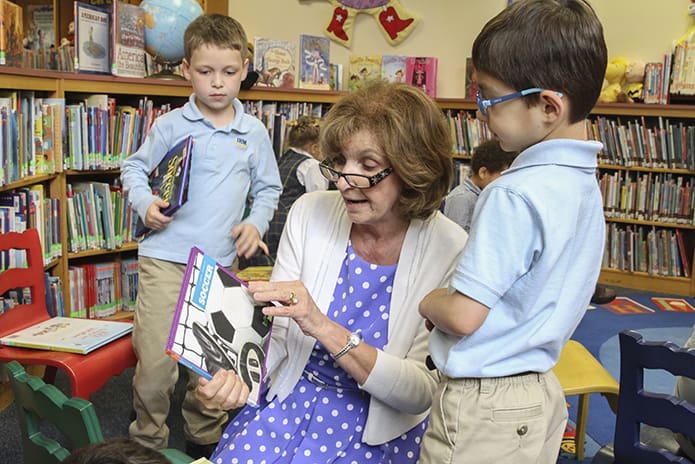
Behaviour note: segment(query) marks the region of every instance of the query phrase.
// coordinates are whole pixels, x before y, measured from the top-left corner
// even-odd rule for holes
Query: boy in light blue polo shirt
[[[434,328],[429,339],[432,358],[442,377],[434,400],[428,430],[423,441],[421,463],[556,463],[568,414],[562,389],[551,369],[558,360],[562,348],[579,323],[590,300],[600,269],[605,229],[601,196],[595,176],[600,143],[586,140],[584,121],[599,96],[608,55],[601,25],[592,7],[585,0],[518,0],[487,23],[474,42],[472,54],[478,88],[479,118],[484,119],[504,150],[521,152],[506,172],[482,191],[475,209],[470,234],[449,288],[435,289],[420,303],[420,313]]]
[[[282,188],[277,165],[267,131],[259,120],[246,114],[237,96],[248,71],[247,38],[241,23],[226,15],[210,14],[201,16],[191,22],[184,33],[185,57],[182,64],[184,76],[191,82],[193,93],[185,105],[156,119],[143,145],[123,163],[121,177],[132,205],[147,227],[155,231],[138,244],[139,284],[133,332],[133,344],[138,360],[133,380],[133,406],[136,416],[129,428],[130,437],[139,443],[156,449],[169,447],[169,431],[166,421],[170,408],[170,397],[178,378],[178,364],[164,352],[191,247],[196,246],[226,267],[232,267],[237,256],[250,257],[260,247],[268,250],[261,238],[268,228]],[[194,140],[188,200],[171,218],[160,213],[168,204],[153,194],[148,184],[148,175],[173,145],[189,134]],[[189,370],[189,381],[182,407],[187,453],[193,456],[209,456],[215,448],[227,419],[226,412],[206,408],[193,394],[199,377]],[[254,198],[249,215],[244,217],[247,194]]]

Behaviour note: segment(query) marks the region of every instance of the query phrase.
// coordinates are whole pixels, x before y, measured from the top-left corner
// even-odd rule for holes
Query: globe
[[[144,0],[140,5],[145,11],[145,50],[154,57],[155,61],[161,64],[172,65],[180,63],[184,56],[184,48],[183,37],[185,29],[194,19],[203,14],[203,9],[196,0]]]

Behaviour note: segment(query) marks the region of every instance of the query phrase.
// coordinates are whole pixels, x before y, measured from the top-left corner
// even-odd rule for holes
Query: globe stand
[[[147,76],[147,78],[152,78],[174,80],[186,80],[183,76],[174,72],[174,68],[179,65],[182,61],[174,62],[165,61],[156,57],[155,56],[154,61],[163,68],[157,72]]]

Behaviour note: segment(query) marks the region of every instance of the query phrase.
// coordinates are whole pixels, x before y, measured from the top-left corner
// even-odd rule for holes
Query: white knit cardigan
[[[383,351],[379,349],[376,363],[366,382],[359,387],[372,396],[362,441],[371,445],[382,444],[408,431],[427,416],[437,384],[436,374],[423,364],[428,351],[428,333],[418,310],[419,301],[434,288],[446,287],[468,235],[461,228],[438,212],[426,220],[413,220],[407,231],[394,279],[388,330],[389,339]],[[327,312],[345,254],[352,224],[339,191],[319,191],[303,195],[294,204],[289,214],[279,246],[277,260],[271,279],[276,281],[301,280],[322,312]],[[268,399],[276,397],[283,401],[296,385],[308,361],[315,342],[314,338],[305,336],[293,320],[279,317],[274,320],[266,367],[271,379]]]

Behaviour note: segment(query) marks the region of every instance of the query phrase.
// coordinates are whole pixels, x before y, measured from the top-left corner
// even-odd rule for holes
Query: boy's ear
[[[551,90],[544,90],[540,95],[543,112],[546,116],[552,119],[557,119],[568,109],[563,97],[556,92]]]
[[[189,72],[190,65],[185,57],[183,59],[181,64],[181,68],[184,76],[187,80],[190,80],[190,70]]]

